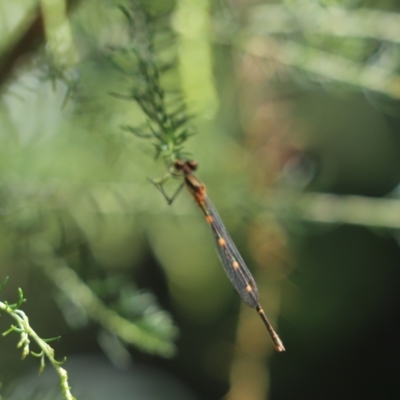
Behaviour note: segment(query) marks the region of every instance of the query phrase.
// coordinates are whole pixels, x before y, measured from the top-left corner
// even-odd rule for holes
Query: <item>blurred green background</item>
[[[54,346],[58,358],[69,357],[72,391],[77,398],[110,398],[101,387],[105,381],[115,399],[193,399],[262,400],[397,399],[400,395],[397,373],[399,365],[400,253],[399,249],[400,205],[396,188],[400,179],[400,18],[397,1],[308,1],[124,0],[41,0],[0,1],[0,279],[11,277],[0,298],[13,303],[21,286],[27,301],[23,308],[40,337],[63,336]],[[148,179],[163,178],[175,157],[194,158],[199,164],[197,175],[207,186],[207,191],[258,283],[261,303],[288,350],[277,355],[256,312],[243,305],[223,272],[206,222],[189,195],[183,191],[170,207]],[[25,373],[39,367],[33,356],[21,362],[16,333],[0,339],[0,379],[3,398],[60,398],[41,384],[41,377],[24,381]],[[88,377],[101,363],[91,356],[103,353],[110,359],[109,369]],[[164,188],[171,195],[180,184],[180,179],[169,179]],[[12,322],[2,313],[0,331],[6,331]],[[16,379],[26,392],[11,395]],[[173,118],[183,126],[164,129]],[[113,321],[109,309],[124,319]]]

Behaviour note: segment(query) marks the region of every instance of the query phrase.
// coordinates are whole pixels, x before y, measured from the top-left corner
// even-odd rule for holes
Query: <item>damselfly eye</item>
[[[176,160],[174,164],[174,168],[178,171],[179,171],[183,170],[185,163],[185,162],[181,160]]]
[[[197,169],[198,168],[198,164],[197,162],[193,160],[190,160],[186,162],[187,166],[193,171]]]

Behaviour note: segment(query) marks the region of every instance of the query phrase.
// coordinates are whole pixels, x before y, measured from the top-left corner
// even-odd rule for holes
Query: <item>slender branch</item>
[[[396,229],[400,229],[400,200],[396,199],[380,198],[371,198],[360,196],[344,196],[329,194],[309,193],[303,194],[289,193],[285,191],[276,191],[269,194],[266,200],[272,209],[283,208],[289,211],[292,218],[298,219],[309,222],[336,224],[345,224],[358,225],[370,227],[391,228]]]
[[[314,3],[313,4],[300,2],[296,4],[267,4],[251,7],[248,16],[249,23],[247,27],[248,32],[258,35],[280,33],[294,33],[301,32],[309,34],[315,34],[335,36],[347,38],[354,37],[387,41],[400,44],[400,13],[386,12],[369,9],[357,9],[351,10],[335,6],[327,7]]]

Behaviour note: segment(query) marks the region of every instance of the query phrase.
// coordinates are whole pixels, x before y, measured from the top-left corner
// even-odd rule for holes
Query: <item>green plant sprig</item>
[[[44,371],[46,359],[51,363],[59,376],[60,380],[60,386],[62,394],[65,400],[77,400],[72,394],[68,381],[68,375],[66,370],[61,366],[65,363],[66,359],[65,357],[62,361],[57,361],[55,358],[55,350],[47,343],[56,340],[60,337],[55,338],[45,339],[41,338],[33,329],[30,325],[27,315],[21,310],[19,308],[26,300],[23,295],[23,291],[19,287],[18,292],[18,299],[16,303],[12,304],[0,301],[0,309],[8,314],[16,321],[16,325],[12,325],[9,329],[2,334],[3,337],[13,332],[20,334],[20,340],[17,345],[17,348],[22,348],[22,359],[25,359],[29,355],[40,358],[41,359],[39,373],[40,374]],[[38,345],[41,351],[37,353],[30,350],[31,339]],[[5,278],[0,284],[0,291],[4,288],[9,278]]]
[[[117,68],[132,80],[132,85],[128,94],[109,93],[117,98],[134,101],[138,104],[145,116],[146,122],[138,126],[121,125],[121,129],[132,133],[142,139],[152,139],[155,150],[155,158],[162,157],[169,166],[176,160],[188,156],[184,153],[183,145],[194,133],[193,129],[187,125],[193,116],[186,113],[186,106],[179,89],[173,93],[166,92],[160,82],[162,74],[171,70],[177,65],[176,60],[161,61],[161,57],[157,58],[158,50],[155,44],[155,38],[159,29],[170,34],[171,40],[166,44],[172,46],[174,42],[172,33],[165,29],[165,24],[157,24],[157,18],[148,14],[145,8],[139,5],[135,8],[134,12],[123,7],[119,7],[126,18],[129,27],[131,42],[130,47],[114,52],[113,61]],[[124,58],[124,64],[128,63],[128,67],[122,67],[116,60],[121,54]]]

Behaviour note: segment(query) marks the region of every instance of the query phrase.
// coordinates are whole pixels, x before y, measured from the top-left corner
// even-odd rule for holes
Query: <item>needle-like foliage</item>
[[[169,24],[170,13],[154,16],[138,3],[132,0],[130,8],[120,6],[121,13],[125,16],[129,31],[129,46],[112,50],[111,58],[121,73],[128,77],[130,84],[127,93],[110,93],[115,97],[136,102],[144,114],[145,122],[136,126],[122,125],[121,128],[141,138],[151,139],[155,149],[155,158],[162,157],[168,164],[185,156],[183,144],[195,132],[188,124],[191,117],[187,112],[185,102],[180,92],[179,87],[167,90],[162,85],[162,75],[169,73],[176,68],[176,61],[173,56],[163,56],[167,53],[174,54],[171,49],[174,45],[174,35]]]

